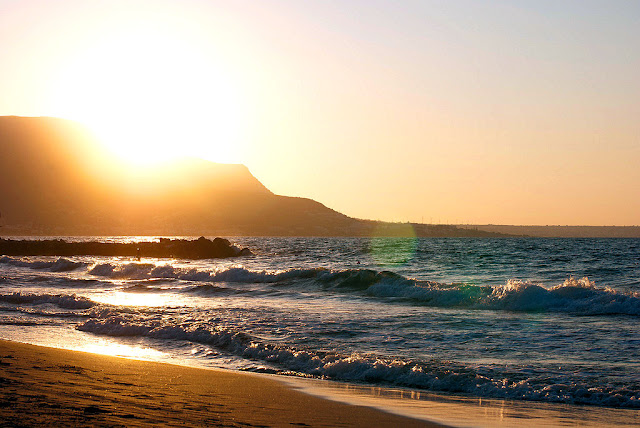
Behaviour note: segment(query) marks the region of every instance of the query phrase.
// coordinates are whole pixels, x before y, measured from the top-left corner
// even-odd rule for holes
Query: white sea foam
[[[516,311],[563,312],[584,315],[610,315],[614,314],[640,316],[640,297],[638,293],[617,291],[609,288],[599,288],[586,278],[578,279],[571,277],[561,284],[548,288],[536,283],[512,279],[502,286],[487,286],[467,284],[443,284],[437,282],[411,279],[392,272],[364,269],[330,270],[321,268],[309,269],[291,269],[274,272],[264,271],[255,271],[241,267],[234,267],[218,270],[211,270],[175,267],[169,264],[137,263],[99,263],[93,266],[63,258],[51,261],[27,260],[5,256],[0,259],[0,263],[55,272],[65,272],[87,267],[90,275],[112,279],[129,279],[140,280],[161,278],[204,283],[246,283],[275,284],[282,286],[309,288],[311,282],[315,283],[317,289],[333,292],[356,292],[379,298],[401,299],[421,305],[442,307]],[[221,291],[208,289],[205,284],[200,291]]]
[[[494,378],[491,372],[483,373],[478,368],[439,360],[427,361],[411,361],[390,359],[360,354],[343,355],[333,352],[314,352],[261,341],[245,333],[217,327],[212,328],[202,325],[166,325],[156,320],[152,321],[137,320],[121,315],[112,315],[105,319],[91,319],[78,326],[79,330],[108,336],[148,337],[159,340],[180,340],[207,345],[244,358],[278,366],[284,372],[300,373],[337,380],[387,384],[446,392],[465,393],[494,398],[521,399],[567,403],[605,405],[619,407],[640,408],[640,392],[626,389],[613,385],[589,385],[558,378],[553,384],[549,384],[549,379],[532,377],[517,381],[508,381],[502,373]]]
[[[40,270],[47,270],[53,272],[66,272],[75,270],[88,265],[86,263],[73,261],[63,257],[58,258],[54,261],[28,260],[6,256],[0,257],[0,263],[19,267],[23,267]]]
[[[324,269],[292,269],[279,272],[253,271],[240,267],[233,267],[221,270],[205,270],[178,268],[171,265],[156,265],[148,263],[130,263],[124,264],[102,263],[94,266],[88,272],[93,275],[118,279],[170,278],[191,281],[216,282],[251,283],[268,283],[277,282],[289,279],[296,279],[312,277]]]
[[[415,260],[387,272],[368,260],[370,248],[360,240],[255,238],[250,246],[260,249],[257,256],[230,267],[228,262],[185,262],[146,258],[144,264],[127,259],[100,257],[0,257],[0,323],[7,334],[46,324],[39,334],[47,335],[59,328],[78,327],[78,336],[109,335],[115,343],[132,338],[180,358],[192,348],[208,350],[197,357],[198,362],[236,368],[263,367],[281,373],[467,394],[475,396],[591,404],[638,408],[640,389],[636,319],[639,315],[638,241],[558,240],[420,240]],[[152,293],[162,293],[159,306],[135,306]],[[541,278],[535,281],[505,279],[508,274],[521,278]],[[566,280],[571,272],[580,275]]]
[[[325,269],[293,269],[276,272],[254,271],[239,267],[234,267],[216,271],[177,268],[170,265],[161,265],[134,263],[120,265],[105,263],[94,266],[89,272],[94,275],[117,279],[145,279],[162,278],[209,283],[256,283],[308,288],[311,280],[316,284],[316,289],[332,292],[355,292],[378,298],[402,299],[416,304],[441,307],[518,311],[561,312],[589,315],[615,314],[640,316],[640,297],[638,293],[617,291],[609,288],[599,288],[587,278],[576,279],[571,277],[562,284],[548,288],[528,281],[510,280],[503,286],[487,286],[467,284],[446,284],[430,281],[420,281],[407,278],[393,272],[358,269],[332,271]],[[201,289],[206,292],[206,283]]]
[[[434,283],[381,280],[368,288],[366,293],[374,296],[406,298],[417,303],[440,307],[461,307],[473,309],[483,309],[517,311],[564,312],[585,315],[627,315],[640,316],[640,295],[632,292],[625,293],[607,288],[598,288],[587,278],[578,279],[569,278],[562,284],[549,288],[528,281],[510,280],[503,286],[446,285]]]
[[[68,295],[64,294],[39,294],[15,292],[10,294],[0,294],[0,302],[8,303],[18,305],[22,305],[27,304],[31,305],[52,304],[64,309],[88,309],[94,306],[96,303],[85,297],[75,295],[75,294]]]

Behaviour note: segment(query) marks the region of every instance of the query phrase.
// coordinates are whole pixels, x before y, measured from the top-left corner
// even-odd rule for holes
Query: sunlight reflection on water
[[[43,326],[37,331],[22,327],[9,332],[0,330],[0,339],[8,340],[42,346],[121,357],[140,360],[163,362],[176,362],[176,359],[167,353],[138,343],[126,343],[112,338],[93,335],[87,335],[75,329],[67,328],[62,329],[49,326]]]
[[[175,299],[165,294],[137,293],[133,293],[117,290],[91,296],[92,300],[100,303],[118,306],[139,306],[154,307],[169,306],[173,304]]]

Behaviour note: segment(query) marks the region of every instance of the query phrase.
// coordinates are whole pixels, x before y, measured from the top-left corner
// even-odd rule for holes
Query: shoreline
[[[0,426],[50,426],[202,426],[299,426],[322,427],[344,426],[409,427],[554,427],[561,426],[606,427],[640,425],[640,410],[526,401],[515,401],[442,394],[398,388],[354,384],[205,367],[102,354],[84,350],[56,348],[0,339]]]
[[[151,259],[139,264],[124,258],[79,257],[66,259],[48,257],[2,258],[0,281],[3,287],[1,339],[23,343],[207,369],[215,368],[282,382],[290,389],[351,406],[367,407],[406,417],[451,426],[495,427],[500,426],[640,426],[637,389],[638,367],[634,358],[636,330],[619,315],[635,317],[639,303],[620,271],[635,259],[624,242],[599,242],[583,253],[584,244],[546,239],[530,250],[511,241],[507,247],[487,248],[481,243],[426,243],[416,254],[439,252],[454,258],[465,246],[474,250],[464,261],[465,269],[423,270],[430,256],[396,270],[410,283],[388,283],[370,248],[351,241],[305,240],[295,243],[302,251],[292,257],[290,241],[250,239],[239,242],[262,250],[242,263]],[[454,282],[461,274],[502,293],[490,304],[472,297],[472,309],[447,301],[447,293],[468,296],[466,285]],[[561,276],[572,271],[575,263],[587,265],[593,250],[603,252],[599,288],[585,278],[575,281]],[[549,250],[558,247],[558,268],[542,274],[536,266],[548,259]],[[499,258],[501,263],[484,268],[475,263],[486,256]],[[421,280],[436,281],[425,304]],[[0,354],[0,390],[3,386],[4,368],[12,365]],[[517,266],[523,272],[515,276],[499,273]],[[518,257],[529,257],[536,263],[519,266]],[[593,338],[593,345],[585,348],[584,338]],[[531,299],[526,290],[544,294]],[[538,281],[518,280],[542,275]],[[397,296],[410,296],[407,301],[398,302]],[[542,352],[531,352],[534,343]],[[558,290],[556,298],[545,293]],[[307,272],[319,272],[312,280]]]
[[[335,426],[420,427],[443,427],[438,424],[393,414],[369,407],[345,404],[304,393],[273,379],[263,376],[220,369],[206,369],[155,362],[136,360],[0,340],[0,415],[4,426],[141,426],[161,425],[166,426],[300,426],[323,427]]]
[[[445,426],[485,428],[502,427],[506,428],[513,427],[532,428],[578,426],[584,428],[595,428],[627,426],[640,426],[640,410],[523,400],[510,400],[495,398],[484,398],[389,387],[343,383],[334,381],[302,378],[285,378],[284,381],[296,389],[315,396],[354,405],[371,407],[395,414],[438,423]]]

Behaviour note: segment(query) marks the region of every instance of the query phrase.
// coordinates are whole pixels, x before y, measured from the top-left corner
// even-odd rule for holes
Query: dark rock
[[[201,237],[196,240],[174,239],[160,238],[159,242],[115,243],[108,243],[95,241],[77,242],[69,242],[62,240],[12,240],[0,238],[0,254],[13,256],[17,255],[22,256],[68,256],[83,255],[106,256],[122,256],[139,257],[201,259],[235,257],[253,255],[248,248],[240,249],[222,237],[211,240]]]
[[[251,256],[254,254],[247,248],[242,248],[238,254],[238,256]]]

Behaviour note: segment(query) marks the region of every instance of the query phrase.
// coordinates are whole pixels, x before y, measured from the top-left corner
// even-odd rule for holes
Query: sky
[[[152,1],[0,0],[0,115],[56,116],[85,122],[115,152],[136,162],[153,162],[191,155],[219,162],[242,163],[275,194],[310,197],[338,211],[357,218],[434,223],[558,225],[640,225],[640,2],[619,0],[455,1],[278,1]]]

